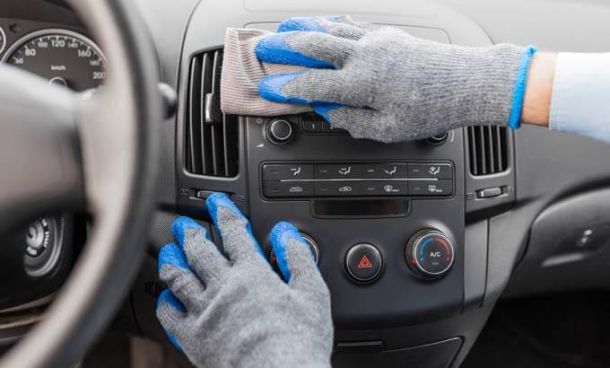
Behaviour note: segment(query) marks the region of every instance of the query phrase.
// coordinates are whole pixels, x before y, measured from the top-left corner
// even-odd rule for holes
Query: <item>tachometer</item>
[[[106,73],[104,57],[98,46],[90,39],[76,32],[60,29],[46,29],[31,33],[12,45],[4,56],[3,61],[48,79],[51,84],[61,85],[76,91],[81,91],[98,87],[106,79]]]

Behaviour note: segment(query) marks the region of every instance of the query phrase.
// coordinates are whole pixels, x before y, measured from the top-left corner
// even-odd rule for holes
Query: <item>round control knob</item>
[[[277,144],[283,144],[288,142],[292,138],[293,134],[293,130],[292,126],[290,122],[284,119],[276,119],[269,122],[266,129],[267,131],[267,136],[270,142]]]
[[[301,233],[302,238],[303,238],[309,247],[314,257],[316,264],[320,263],[319,262],[320,255],[320,251],[318,246],[314,239],[308,235],[303,233]]]
[[[439,278],[445,275],[450,269],[454,260],[454,249],[453,245],[446,235],[439,230],[431,229],[420,230],[410,238],[407,244],[406,253],[407,264],[416,275],[428,279]]]
[[[438,134],[428,138],[426,141],[428,143],[434,145],[440,145],[444,143],[445,143],[448,138],[449,134],[446,132],[444,133]]]

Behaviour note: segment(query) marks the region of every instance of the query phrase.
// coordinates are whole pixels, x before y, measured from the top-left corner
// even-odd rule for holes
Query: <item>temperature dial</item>
[[[431,229],[420,230],[410,238],[407,244],[406,251],[406,257],[407,263],[410,268],[417,276],[428,279],[440,278],[446,274],[450,269],[454,260],[454,249],[453,245],[446,235],[439,230]]]

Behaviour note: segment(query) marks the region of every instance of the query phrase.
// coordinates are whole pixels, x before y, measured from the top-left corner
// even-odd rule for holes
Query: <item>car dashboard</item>
[[[601,14],[610,15],[610,6],[594,2],[574,10],[570,2],[552,3],[541,1],[395,1],[305,1],[244,0],[231,2],[142,0],[138,4],[157,50],[163,82],[175,88],[179,99],[176,114],[159,127],[163,140],[157,211],[150,235],[151,250],[119,320],[121,328],[162,341],[166,341],[154,315],[155,298],[163,287],[156,278],[156,251],[172,239],[168,224],[179,214],[192,216],[209,227],[203,201],[214,191],[226,192],[251,220],[253,231],[268,256],[272,252],[267,233],[276,222],[286,220],[295,224],[309,244],[331,293],[335,336],[333,363],[337,367],[379,364],[383,366],[440,367],[458,366],[471,348],[498,299],[572,289],[608,287],[607,269],[610,202],[610,147],[590,139],[570,136],[534,127],[524,127],[516,131],[489,126],[461,128],[420,141],[390,144],[354,139],[344,131],[330,128],[315,113],[268,117],[224,115],[218,103],[225,27],[238,27],[274,30],[281,20],[292,16],[349,14],[357,20],[399,27],[415,36],[457,45],[486,46],[501,42],[529,44],[560,51],[601,51],[609,49],[602,30],[608,30]],[[75,61],[67,67],[79,75],[62,77],[55,82],[80,91],[95,87],[106,77],[103,53],[62,2],[30,1],[12,7],[14,16],[0,16],[2,62],[15,63],[34,52],[40,61],[29,70],[51,79],[59,76],[44,73],[41,68],[61,67],[54,57]],[[23,280],[13,282],[11,292],[18,296],[0,304],[0,314],[31,310],[33,300],[44,304],[65,278],[88,228],[81,215],[59,214],[34,223],[26,241],[51,227],[60,253],[45,273],[24,273]],[[44,50],[45,40],[66,43],[65,53],[55,56]],[[0,327],[7,341],[24,331]],[[43,5],[52,10],[28,15],[23,12]]]

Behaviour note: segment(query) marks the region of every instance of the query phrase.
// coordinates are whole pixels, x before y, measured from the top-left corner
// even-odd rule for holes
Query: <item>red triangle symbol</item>
[[[369,269],[374,267],[366,255],[363,255],[359,262],[357,266],[357,269]]]

